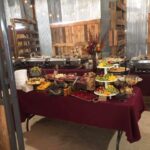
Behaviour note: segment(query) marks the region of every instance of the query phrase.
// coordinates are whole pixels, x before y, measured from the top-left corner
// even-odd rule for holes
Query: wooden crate
[[[66,54],[73,55],[72,53],[76,46],[82,46],[86,43],[88,42],[89,38],[89,33],[91,33],[92,37],[95,37],[99,35],[100,33],[100,19],[93,19],[95,20],[82,21],[74,22],[65,24],[59,23],[52,24],[50,25],[52,37],[52,40],[53,54],[57,55],[61,54],[65,55]],[[81,52],[81,54],[85,54],[86,52],[83,48],[83,52]]]

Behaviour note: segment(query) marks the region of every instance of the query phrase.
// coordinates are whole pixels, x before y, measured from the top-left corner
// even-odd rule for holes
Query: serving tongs
[[[79,76],[77,76],[74,81],[72,85],[73,88],[79,78]]]

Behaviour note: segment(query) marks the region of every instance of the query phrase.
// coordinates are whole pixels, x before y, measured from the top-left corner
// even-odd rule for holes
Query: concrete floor
[[[26,150],[115,150],[116,138],[116,132],[112,130],[103,129],[94,127],[81,125],[69,122],[62,121],[58,120],[50,120],[39,116],[35,116],[35,117],[31,119],[30,126],[30,132],[26,132],[25,128],[25,124],[21,125],[23,126],[24,138]],[[130,144],[126,139],[126,137],[124,133],[120,144],[120,150],[150,150],[150,111],[145,111],[142,115],[141,120],[140,118],[139,125],[140,129],[142,138],[137,142]]]

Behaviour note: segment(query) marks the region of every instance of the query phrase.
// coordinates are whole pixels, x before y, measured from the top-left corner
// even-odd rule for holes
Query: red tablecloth
[[[111,129],[122,130],[126,132],[127,138],[129,142],[134,142],[140,139],[140,133],[138,125],[138,121],[140,118],[141,114],[144,109],[144,104],[142,96],[142,94],[139,88],[135,88],[135,95],[129,98],[125,101],[124,102],[120,102],[114,99],[110,100],[110,101],[94,103],[93,102],[89,102],[70,96],[50,96],[47,94],[34,91],[27,93],[21,92],[23,91],[18,91],[18,96],[20,105],[21,117],[22,121],[24,121],[26,117],[30,114],[41,115],[50,118],[62,119],[79,123],[84,124],[96,126],[102,128],[107,128]]]

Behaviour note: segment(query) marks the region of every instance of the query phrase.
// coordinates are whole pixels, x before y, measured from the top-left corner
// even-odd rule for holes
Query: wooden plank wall
[[[10,150],[9,138],[8,133],[6,121],[5,111],[4,110],[4,106],[2,105],[0,105],[0,150]]]
[[[67,53],[71,55],[71,51],[70,50],[74,48],[74,46],[78,44],[79,43],[87,43],[89,39],[89,32],[91,33],[94,38],[100,34],[100,19],[97,19],[93,20],[84,21],[69,23],[65,24],[59,23],[52,24],[50,25],[52,37],[52,44],[53,50],[55,54],[58,54],[58,50],[59,51],[64,54]]]

